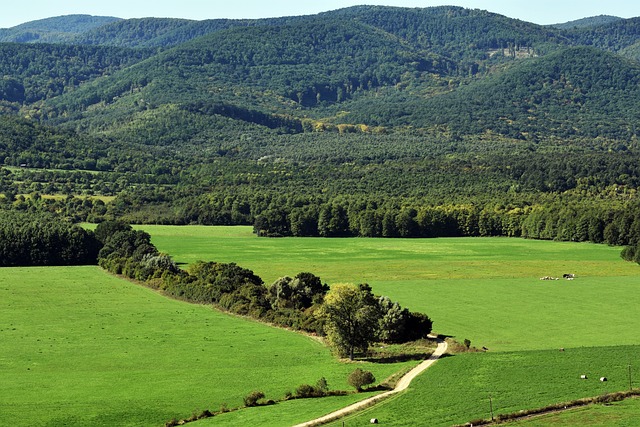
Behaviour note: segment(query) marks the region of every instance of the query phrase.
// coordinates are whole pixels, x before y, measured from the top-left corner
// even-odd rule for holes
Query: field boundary
[[[629,391],[608,393],[595,397],[591,397],[579,399],[568,402],[554,404],[539,408],[518,411],[513,413],[499,414],[493,419],[478,419],[462,424],[455,425],[452,427],[463,427],[500,424],[513,421],[527,419],[554,413],[558,413],[571,410],[576,408],[598,404],[604,404],[621,401],[632,398],[636,398],[640,397],[640,389],[627,390]]]

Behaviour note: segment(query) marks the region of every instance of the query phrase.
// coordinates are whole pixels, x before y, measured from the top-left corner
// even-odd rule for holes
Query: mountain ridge
[[[636,70],[628,62],[616,60],[621,52],[633,60],[640,50],[640,18],[605,22],[600,25],[565,30],[537,25],[481,10],[450,6],[423,8],[403,8],[380,6],[356,6],[312,15],[254,20],[210,20],[196,21],[167,18],[117,19],[100,26],[85,15],[73,18],[87,27],[73,40],[85,40],[79,47],[69,48],[64,61],[79,64],[79,68],[60,68],[58,89],[45,91],[41,87],[47,84],[46,70],[62,48],[36,43],[20,54],[5,45],[6,73],[0,84],[0,97],[10,111],[18,111],[49,123],[119,133],[117,127],[126,122],[128,129],[139,129],[128,121],[144,116],[143,111],[162,110],[162,114],[146,115],[145,120],[179,114],[222,115],[232,119],[293,132],[324,129],[379,127],[389,129],[447,129],[457,134],[477,134],[488,130],[507,137],[523,138],[578,135],[620,137],[634,132],[613,132],[612,126],[603,125],[601,110],[626,119],[617,122],[624,129],[632,128],[639,106],[628,93],[636,93],[635,89],[614,84],[607,91],[593,83],[600,79],[606,80],[608,63],[623,75],[635,80]],[[528,68],[531,60],[547,70],[547,56],[559,70],[572,70],[572,61],[582,64],[582,74],[572,72],[572,87],[558,83],[558,75],[538,75]],[[60,30],[74,21],[61,18],[36,24]],[[115,57],[106,66],[88,60],[99,48],[102,56]],[[91,63],[98,67],[79,80],[71,75]],[[479,95],[484,101],[476,105],[478,112],[469,111],[468,101]],[[16,58],[28,57],[32,67],[25,72]],[[547,118],[559,113],[566,124],[559,126]],[[572,122],[582,123],[580,132],[571,132]],[[607,97],[596,108],[592,97]],[[27,74],[42,72],[41,81]],[[578,101],[592,103],[578,108]],[[517,92],[519,99],[504,95]],[[36,91],[38,96],[21,96]],[[615,56],[604,56],[600,52],[610,52]],[[580,47],[591,46],[591,52]]]
[[[13,27],[0,29],[0,42],[8,42],[31,43],[35,42],[46,43],[60,43],[69,42],[77,35],[95,28],[114,22],[121,20],[121,18],[102,16],[95,16],[83,14],[76,14],[72,15],[65,15],[26,22]]]

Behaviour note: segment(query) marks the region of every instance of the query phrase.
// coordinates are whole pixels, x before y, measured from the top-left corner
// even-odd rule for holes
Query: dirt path
[[[393,390],[371,397],[311,421],[296,425],[295,427],[306,427],[317,426],[331,422],[358,411],[372,406],[378,402],[407,389],[414,378],[428,368],[440,358],[447,350],[447,343],[441,339],[437,339],[438,345],[435,351],[430,357],[414,368],[401,378]]]

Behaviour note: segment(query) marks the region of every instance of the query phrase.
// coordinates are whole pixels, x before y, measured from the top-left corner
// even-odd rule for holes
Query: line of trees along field
[[[599,22],[573,29],[543,27],[482,11],[451,7],[416,9],[377,7],[354,7],[315,16],[253,21],[106,20],[104,27],[86,16],[40,23],[44,32],[62,31],[60,44],[0,44],[0,63],[5,73],[0,81],[0,165],[0,192],[0,208],[11,211],[55,213],[76,222],[121,219],[130,223],[251,225],[262,236],[385,237],[503,236],[595,242],[636,247],[639,239],[637,188],[640,184],[640,150],[637,139],[640,69],[632,50],[637,49],[638,19]],[[75,25],[78,45],[66,44]],[[636,251],[629,248],[624,257],[637,259]]]
[[[386,297],[375,296],[368,285],[341,285],[332,290],[315,275],[303,272],[293,277],[281,277],[268,286],[254,273],[233,263],[199,262],[192,264],[185,270],[180,269],[169,255],[160,253],[152,243],[150,235],[121,222],[107,221],[100,223],[93,232],[49,214],[34,214],[12,211],[0,211],[0,266],[36,266],[98,264],[108,271],[136,280],[176,298],[195,303],[213,304],[232,313],[250,316],[269,323],[324,335],[339,354],[353,359],[355,355],[366,353],[371,342],[401,343],[426,337],[431,331],[432,322],[425,314],[413,313]]]
[[[142,282],[167,294],[190,302],[212,304],[234,313],[250,316],[263,321],[299,330],[327,335],[328,340],[339,354],[353,359],[355,355],[365,353],[372,342],[401,343],[427,337],[431,330],[432,323],[428,316],[420,313],[413,313],[386,297],[375,296],[368,285],[342,285],[330,290],[328,285],[322,283],[320,278],[310,273],[301,273],[293,277],[281,277],[268,286],[251,271],[233,263],[199,262],[192,264],[185,270],[180,270],[170,256],[158,252],[146,232],[133,230],[129,225],[119,222],[107,221],[98,225],[94,235],[103,245],[98,254],[98,263],[107,270]]]
[[[46,266],[95,264],[100,244],[94,237],[92,233],[70,222],[62,220],[55,215],[44,213],[37,214],[14,211],[0,211],[0,266],[4,267],[15,266]]]

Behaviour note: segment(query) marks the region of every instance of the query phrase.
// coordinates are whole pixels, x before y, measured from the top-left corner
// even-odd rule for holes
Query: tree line
[[[372,342],[402,343],[426,337],[431,331],[432,322],[427,315],[412,312],[386,297],[374,295],[369,285],[339,285],[332,289],[318,277],[311,273],[304,272],[292,277],[285,276],[268,285],[250,270],[232,263],[198,262],[191,265],[185,270],[180,269],[170,256],[159,252],[151,242],[151,235],[118,221],[106,221],[99,224],[93,232],[49,214],[35,214],[13,211],[0,211],[0,266],[36,266],[98,264],[108,271],[136,280],[176,298],[195,303],[211,304],[233,313],[250,316],[268,323],[327,336],[329,342],[339,354],[353,359],[355,355],[365,353]]]
[[[265,285],[262,279],[251,271],[233,263],[197,262],[182,271],[168,255],[160,253],[150,241],[150,237],[146,232],[133,230],[129,225],[115,221],[107,221],[98,225],[94,234],[103,245],[98,254],[99,265],[109,271],[137,280],[177,298],[196,303],[213,304],[233,313],[250,316],[266,322],[299,330],[326,335],[329,342],[339,355],[354,358],[356,354],[364,354],[372,342],[400,343],[424,338],[431,332],[432,322],[429,317],[421,313],[413,313],[386,297],[374,295],[369,285],[339,285],[331,288],[312,273],[302,272],[293,277],[284,276],[270,285]]]
[[[35,214],[16,211],[6,211],[0,210],[0,266],[4,267],[15,266],[53,266],[95,264],[100,244],[92,233],[71,222],[63,221],[55,215],[44,213]]]

